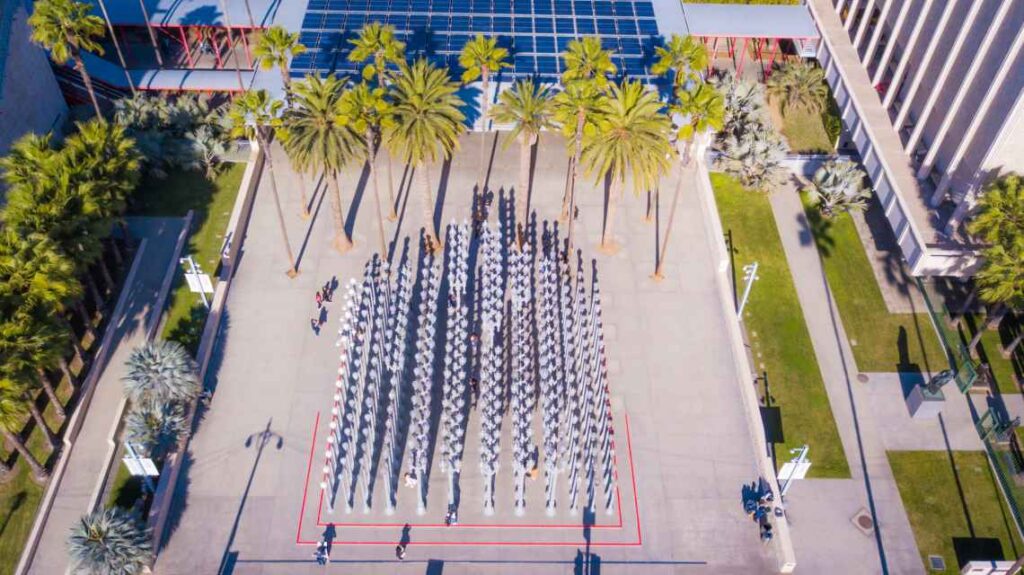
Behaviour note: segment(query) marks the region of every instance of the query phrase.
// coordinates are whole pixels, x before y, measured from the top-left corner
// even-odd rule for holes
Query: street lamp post
[[[743,266],[745,285],[744,292],[737,313],[738,317],[742,318],[742,314],[749,297],[750,292],[754,281],[758,279],[757,273],[759,265],[757,262]]]

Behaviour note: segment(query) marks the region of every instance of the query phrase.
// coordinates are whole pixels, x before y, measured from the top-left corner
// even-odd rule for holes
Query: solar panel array
[[[291,70],[294,76],[332,71],[355,72],[359,66],[347,61],[349,42],[365,24],[376,21],[394,26],[398,37],[405,42],[409,56],[424,56],[458,71],[457,57],[465,43],[478,34],[498,38],[499,44],[510,50],[510,67],[504,71],[517,77],[534,76],[551,79],[562,72],[560,55],[572,40],[585,36],[599,36],[605,47],[614,51],[616,63],[621,71],[632,77],[648,76],[648,66],[658,32],[651,0],[310,0],[302,25],[301,42],[310,50],[294,59]]]

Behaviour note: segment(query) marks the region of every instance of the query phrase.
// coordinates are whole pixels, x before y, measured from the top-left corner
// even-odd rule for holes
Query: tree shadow
[[[348,209],[344,226],[346,233],[351,238],[353,235],[355,225],[362,202],[363,198],[365,194],[370,174],[369,162],[364,162],[361,167],[360,174],[357,184],[354,191],[352,200]]]
[[[13,496],[7,499],[7,509],[3,519],[0,523],[0,537],[2,537],[10,523],[11,519],[24,504],[27,499],[27,493],[23,489]]]
[[[832,233],[833,223],[831,219],[823,217],[820,212],[812,207],[808,207],[796,217],[800,227],[799,238],[801,245],[806,246],[813,242],[823,258],[827,258],[831,256],[836,243]]]

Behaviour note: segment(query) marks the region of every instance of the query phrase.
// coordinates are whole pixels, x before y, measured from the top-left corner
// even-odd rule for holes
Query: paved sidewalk
[[[43,575],[54,575],[66,572],[69,568],[66,549],[66,541],[72,525],[89,510],[90,501],[100,481],[110,447],[109,439],[123,397],[121,380],[124,363],[132,349],[146,340],[148,331],[159,321],[163,304],[159,295],[172,259],[177,257],[176,246],[184,221],[178,218],[128,218],[129,232],[136,238],[146,238],[146,245],[132,282],[124,288],[127,292],[121,315],[112,318],[107,329],[115,330],[110,341],[111,351],[104,364],[95,364],[91,369],[103,370],[96,383],[96,390],[89,405],[79,434],[72,448],[64,475],[61,481],[28,572]]]
[[[871,397],[856,379],[858,373],[838,311],[833,302],[818,252],[813,240],[798,194],[793,186],[787,184],[773,194],[770,201],[841,438],[854,481],[806,480],[794,485],[787,497],[797,555],[802,568],[810,572],[830,572],[837,564],[861,573],[924,573],[911,528],[887,459],[884,435],[868,414],[872,409]],[[878,528],[872,546],[863,544],[868,538],[849,521],[861,509],[873,510]],[[875,559],[864,552],[871,547]],[[918,424],[907,416],[909,426]],[[927,424],[922,432],[929,431]]]

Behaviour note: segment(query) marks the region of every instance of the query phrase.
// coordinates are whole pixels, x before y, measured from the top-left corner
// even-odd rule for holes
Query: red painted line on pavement
[[[638,546],[642,544],[642,537],[638,499],[638,495],[637,488],[633,454],[631,442],[631,434],[628,411],[625,414],[627,444],[632,481],[637,533],[638,538],[637,542]]]
[[[313,459],[316,443],[316,438],[319,422],[320,412],[317,410],[312,436],[312,441],[304,488],[303,493],[296,537],[296,543],[300,545],[302,522],[303,516],[306,504],[309,481],[311,473]]]

